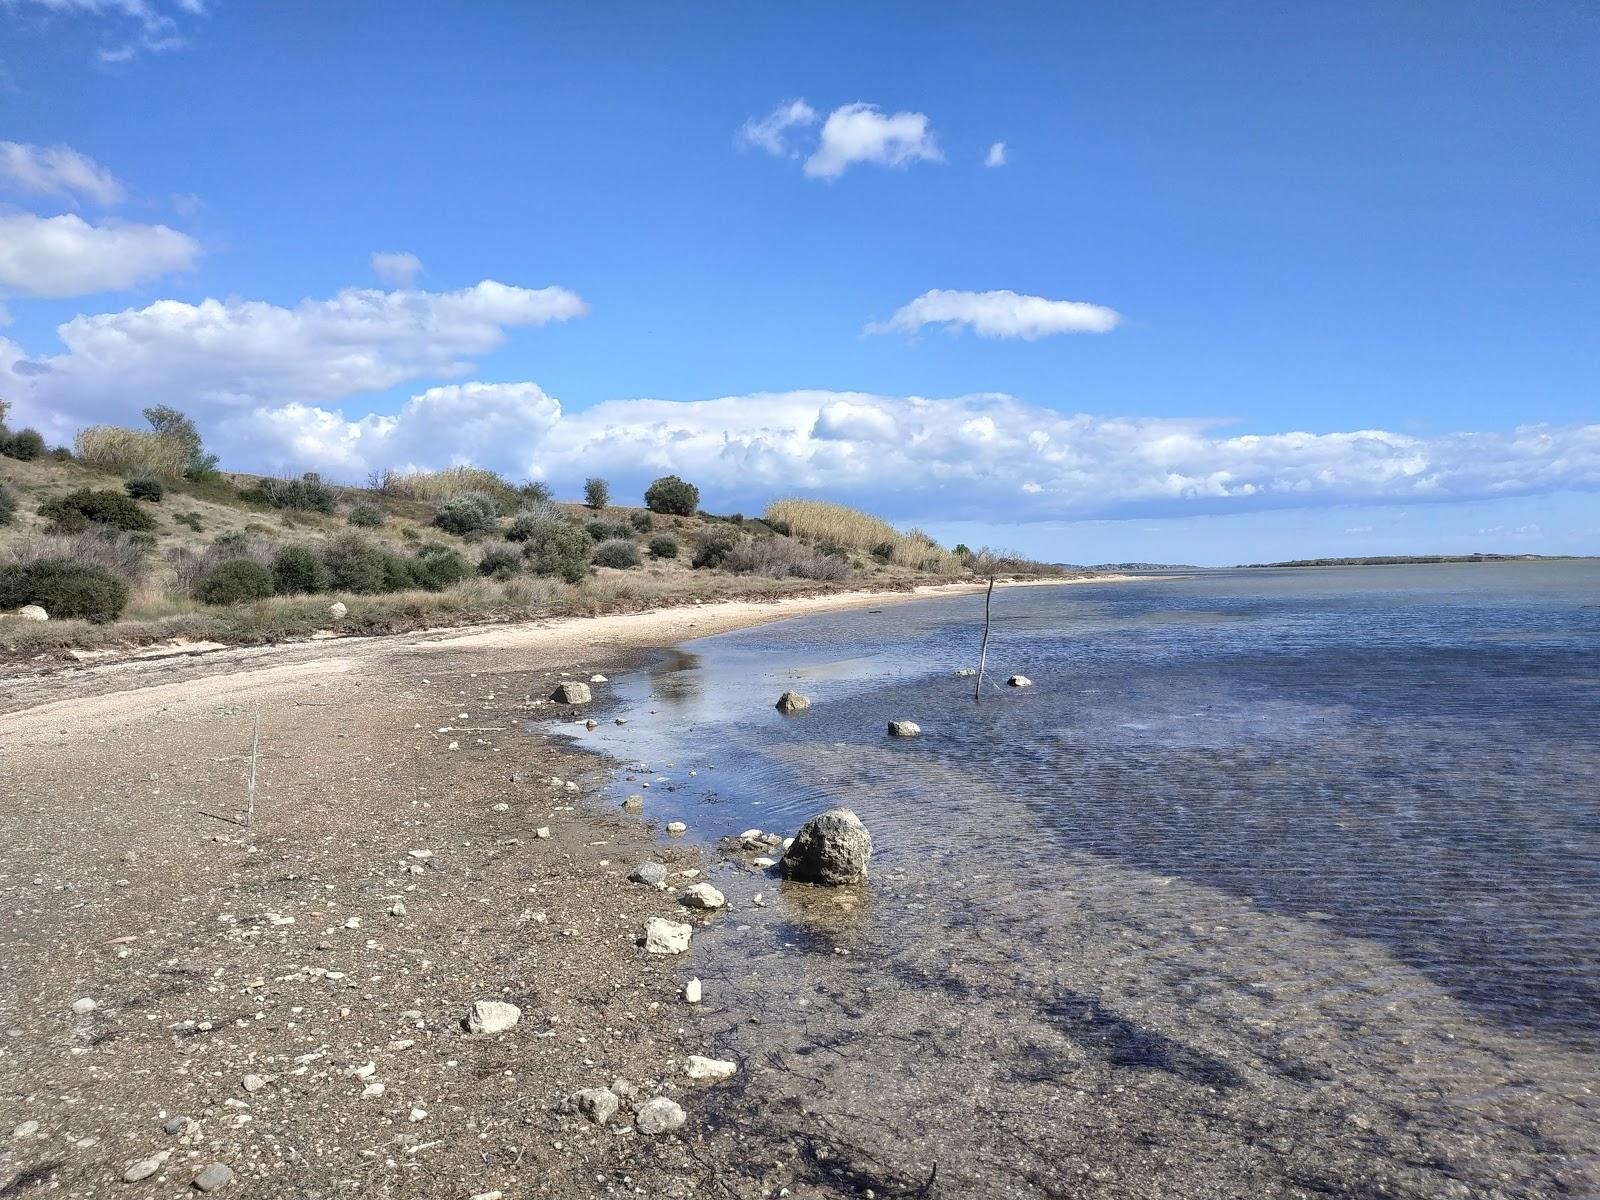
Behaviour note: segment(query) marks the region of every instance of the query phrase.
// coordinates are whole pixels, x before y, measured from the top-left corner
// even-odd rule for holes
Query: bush
[[[599,542],[615,539],[629,540],[633,534],[630,526],[599,521],[590,521],[584,526],[585,530],[592,540]]]
[[[321,555],[311,546],[301,544],[284,546],[273,557],[271,569],[274,592],[281,595],[314,594],[328,590],[331,580],[331,574]]]
[[[381,554],[382,576],[381,586],[378,590],[393,592],[408,590],[417,586],[417,560],[389,550],[382,550]]]
[[[114,621],[121,613],[128,600],[128,586],[120,576],[104,566],[62,558],[43,558],[27,563],[12,564],[0,568],[0,610],[12,610],[30,604],[41,605],[52,618],[81,618],[97,623]]]
[[[546,522],[525,543],[524,553],[534,574],[558,576],[571,583],[579,582],[588,575],[591,552],[594,544],[585,532],[567,524]]]
[[[200,578],[194,589],[194,596],[203,603],[213,605],[230,605],[264,599],[274,593],[274,573],[260,563],[248,558],[233,558],[218,564]]]
[[[13,522],[16,506],[15,499],[10,489],[4,485],[0,483],[0,526],[8,525]]]
[[[348,523],[353,526],[367,528],[374,528],[381,527],[384,523],[385,517],[383,509],[375,504],[363,502],[352,505],[347,515]]]
[[[510,504],[520,492],[494,471],[463,465],[457,465],[443,470],[428,472],[407,472],[387,471],[370,485],[384,496],[416,501],[439,503],[462,494],[471,493],[486,495]]]
[[[517,498],[525,503],[534,504],[550,502],[553,498],[552,490],[546,483],[539,481],[527,481],[516,490]]]
[[[125,481],[124,488],[130,499],[160,503],[163,497],[165,489],[158,480],[150,476],[141,476]]]
[[[466,536],[481,533],[490,528],[497,519],[499,508],[494,498],[482,492],[466,491],[442,501],[436,506],[433,524],[446,532],[461,536]]]
[[[673,537],[665,535],[658,535],[649,541],[649,551],[652,557],[660,559],[675,559],[679,553],[679,544]]]
[[[264,477],[252,487],[241,491],[240,495],[247,500],[265,503],[275,508],[331,514],[335,509],[337,494],[334,488],[323,483],[317,473],[306,473],[299,479]]]
[[[591,477],[586,480],[584,488],[585,504],[592,509],[599,511],[604,509],[609,502],[609,486],[606,480],[596,477]]]
[[[371,594],[386,591],[386,559],[392,556],[360,534],[348,533],[328,541],[323,553],[331,588],[358,594]]]
[[[895,551],[895,545],[889,541],[873,545],[871,552],[874,558],[886,563],[893,558]]]
[[[656,479],[646,491],[644,496],[646,507],[656,513],[685,516],[693,515],[699,505],[699,493],[697,488],[674,474]]]
[[[554,504],[542,503],[522,508],[514,515],[505,534],[507,541],[527,543],[549,526],[567,526],[567,519]]]
[[[25,428],[8,437],[0,437],[0,451],[9,457],[23,461],[34,461],[46,453],[46,445],[42,436],[36,429]]]
[[[188,450],[184,444],[154,432],[128,430],[113,426],[89,426],[75,436],[76,457],[91,466],[122,472],[145,471],[165,479],[176,479],[182,476],[186,465]]]
[[[183,475],[192,481],[203,482],[217,477],[217,455],[205,453],[200,435],[192,420],[179,411],[164,404],[143,409],[142,413],[158,436],[184,448]]]
[[[632,513],[629,519],[634,530],[640,533],[650,532],[654,527],[654,522],[651,514],[647,511]]]
[[[462,555],[450,547],[430,544],[419,548],[414,561],[413,576],[417,585],[431,591],[441,590],[472,575],[473,569]]]
[[[734,547],[721,564],[722,569],[735,573],[763,575],[774,578],[799,578],[815,580],[841,580],[849,577],[851,571],[845,561],[816,553],[800,542],[785,536],[742,541]]]
[[[202,519],[198,512],[191,511],[174,515],[172,519],[174,523],[186,526],[195,532],[201,532],[203,528]]]
[[[496,546],[485,550],[479,559],[478,570],[480,574],[502,580],[508,579],[521,572],[522,561],[521,556],[515,551],[503,546]]]
[[[632,541],[619,538],[614,538],[598,544],[593,553],[592,561],[595,565],[620,569],[628,569],[638,567],[641,563],[641,556],[638,548]]]
[[[709,569],[721,567],[740,542],[736,534],[726,530],[717,530],[703,539],[691,564],[696,569]]]
[[[132,499],[122,493],[108,490],[98,491],[86,488],[75,491],[41,506],[39,510],[40,515],[54,521],[64,529],[81,531],[87,521],[122,530],[150,532],[158,528],[155,519]]]

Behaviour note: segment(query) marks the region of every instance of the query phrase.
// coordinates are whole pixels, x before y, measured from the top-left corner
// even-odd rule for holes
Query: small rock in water
[[[507,1002],[491,1000],[479,1000],[474,1003],[465,1021],[468,1032],[476,1034],[493,1034],[511,1029],[520,1021],[521,1011],[519,1007]]]
[[[685,985],[683,994],[686,1002],[692,1004],[697,1004],[701,1002],[703,994],[703,986],[700,978],[696,977],[690,979]]]
[[[758,856],[752,860],[752,865],[759,869],[767,869],[776,865],[776,860],[770,857],[764,856]]]
[[[234,1171],[223,1163],[211,1163],[194,1179],[194,1187],[203,1192],[212,1192],[227,1186],[233,1179]]]
[[[667,868],[661,864],[653,862],[647,862],[639,865],[628,877],[630,881],[655,887],[659,887],[664,884],[668,876]]]
[[[549,698],[556,703],[577,705],[592,702],[592,693],[590,687],[585,683],[574,681],[564,681],[558,685]]]
[[[592,718],[586,720],[584,723],[586,729],[592,730],[598,728],[598,722]]]
[[[779,698],[775,706],[780,713],[789,714],[807,710],[810,706],[810,702],[807,696],[794,691],[785,691]]]
[[[732,1061],[715,1059],[699,1055],[690,1055],[687,1060],[686,1073],[691,1080],[717,1082],[730,1078],[737,1070],[737,1064]]]
[[[683,953],[688,950],[692,932],[691,925],[657,917],[649,919],[645,926],[645,948],[648,953],[661,954],[674,954]]]
[[[690,886],[679,896],[679,901],[686,906],[706,910],[714,910],[722,908],[726,902],[724,894],[710,884],[702,882]]]
[[[827,885],[842,885],[860,883],[866,879],[872,850],[872,837],[853,811],[834,807],[810,819],[802,826],[780,863],[784,876],[789,879]]]
[[[589,682],[592,683],[604,683],[609,681],[605,675],[599,673],[591,675]]]
[[[638,812],[642,810],[643,806],[643,796],[635,794],[625,798],[623,806],[626,811],[633,812]]]
[[[1024,675],[1017,674],[1009,677],[1007,681],[1008,686],[1016,688],[1024,688],[1032,686],[1032,681]]]
[[[962,668],[955,671],[956,677],[971,677],[977,674],[976,668]]]
[[[914,738],[920,736],[921,732],[920,726],[910,720],[889,720],[887,726],[888,732],[890,736],[902,738]]]
[[[666,829],[670,836],[680,836],[687,831],[687,825],[681,821],[674,821],[667,824]]]
[[[635,1123],[639,1133],[651,1136],[657,1136],[680,1128],[686,1123],[686,1115],[677,1103],[665,1097],[654,1097],[641,1106],[635,1118]]]

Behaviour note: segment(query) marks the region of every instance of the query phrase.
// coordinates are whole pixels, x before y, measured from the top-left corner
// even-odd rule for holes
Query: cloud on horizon
[[[0,214],[0,293],[45,298],[60,298],[123,290],[194,266],[202,254],[198,241],[165,225],[150,225],[110,220],[95,225],[71,213],[48,218],[26,213]]]

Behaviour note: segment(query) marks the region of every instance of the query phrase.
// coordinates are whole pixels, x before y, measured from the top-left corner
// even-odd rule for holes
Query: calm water
[[[1600,562],[1222,573],[1198,578],[997,592],[992,674],[1027,673],[1033,689],[988,688],[979,703],[953,669],[975,664],[983,601],[971,596],[814,617],[686,643],[614,685],[626,726],[606,724],[582,740],[625,760],[615,797],[645,789],[648,820],[683,819],[704,840],[756,826],[784,834],[830,803],[854,807],[876,837],[873,884],[862,896],[815,892],[730,863],[715,877],[735,904],[697,936],[694,969],[707,979],[713,1035],[752,1068],[719,1100],[730,1129],[753,1110],[804,1138],[815,1159],[785,1167],[818,1185],[911,1194],[935,1172],[940,1194],[1118,1196],[1600,1196]],[[811,711],[784,719],[770,706],[785,687],[810,695]],[[884,736],[888,718],[917,720],[925,736],[909,743]]]

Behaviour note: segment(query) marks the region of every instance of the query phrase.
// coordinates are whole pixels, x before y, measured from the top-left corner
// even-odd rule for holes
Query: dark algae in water
[[[707,841],[753,827],[791,836],[802,820],[836,803],[856,810],[875,838],[871,881],[860,888],[814,889],[732,862],[716,874],[731,908],[696,935],[694,972],[707,980],[701,1034],[744,1065],[733,1088],[707,1093],[712,1138],[736,1139],[749,1165],[736,1189],[878,1196],[1520,1198],[1600,1195],[1600,620],[1600,563],[1522,562],[1234,573],[1124,584],[999,592],[989,674],[1026,673],[1032,689],[992,688],[978,705],[955,668],[974,665],[982,598],[945,599],[793,621],[685,644],[619,684],[629,722],[589,736],[628,762],[618,796],[647,780],[646,818],[682,821]],[[784,720],[771,698],[789,688],[812,698],[804,721]],[[920,738],[885,738],[889,717],[916,721]]]

